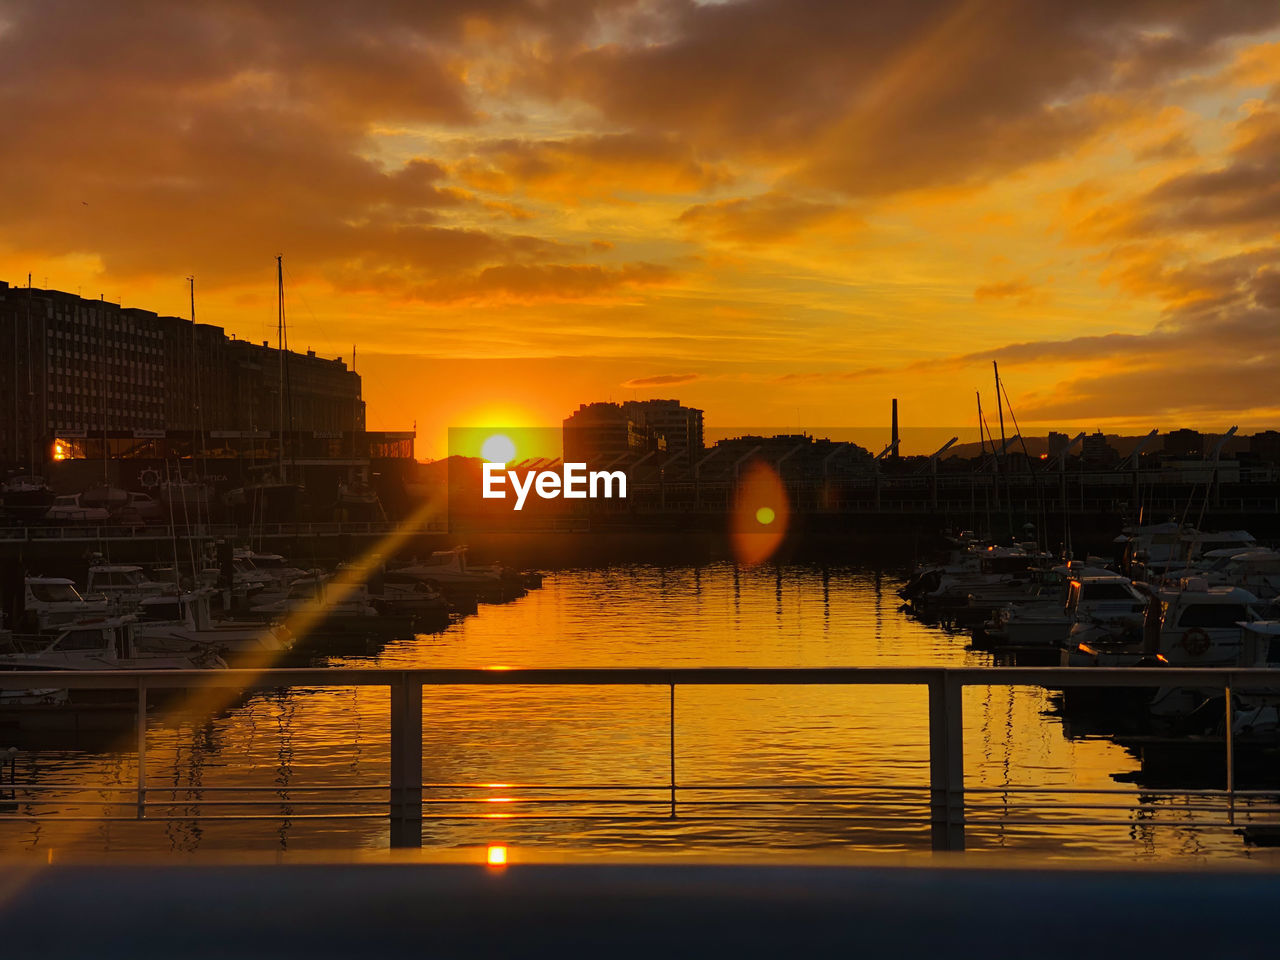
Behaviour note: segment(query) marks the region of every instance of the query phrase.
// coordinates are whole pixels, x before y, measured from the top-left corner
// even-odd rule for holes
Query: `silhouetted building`
[[[682,406],[678,400],[668,399],[653,399],[644,401],[628,401],[621,404],[622,412],[638,427],[665,441],[666,452],[669,458],[682,453],[690,462],[703,451],[703,410]]]
[[[1253,434],[1249,440],[1249,452],[1257,461],[1280,465],[1280,432],[1273,430],[1268,430]]]
[[[594,467],[617,466],[657,448],[655,435],[631,419],[618,403],[597,402],[582,405],[572,415],[564,420],[562,429],[564,460],[568,462],[582,462]]]
[[[1089,466],[1110,466],[1118,463],[1121,455],[1109,444],[1106,435],[1100,431],[1086,436],[1082,439],[1082,461]]]
[[[1163,452],[1167,457],[1182,458],[1202,457],[1204,453],[1204,435],[1197,431],[1183,428],[1168,432],[1163,437]]]
[[[1052,431],[1048,433],[1047,444],[1047,452],[1050,457],[1058,456],[1064,453],[1069,447],[1071,439],[1067,434]]]
[[[0,325],[13,357],[0,365],[0,460],[44,462],[55,438],[131,431],[142,437],[170,431],[303,431],[341,433],[365,429],[360,378],[339,360],[287,352],[282,370],[279,350],[227,337],[221,328],[52,290],[11,287],[0,280]]]

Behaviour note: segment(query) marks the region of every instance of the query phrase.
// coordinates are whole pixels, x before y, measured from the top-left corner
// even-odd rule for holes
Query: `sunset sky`
[[[898,396],[907,425],[972,426],[975,388],[992,403],[990,361],[997,358],[1022,424],[1108,428],[1277,426],[1280,404],[1280,2],[978,0],[869,4],[800,0],[523,0],[331,3],[76,3],[0,1],[0,183],[0,278],[186,315],[186,275],[196,275],[199,319],[251,340],[275,335],[274,255],[285,255],[292,345],[349,359],[355,342],[373,429],[419,428],[419,454],[442,455],[449,425],[556,424],[583,400],[674,397],[707,410],[707,423],[788,429],[887,423],[888,397]]]

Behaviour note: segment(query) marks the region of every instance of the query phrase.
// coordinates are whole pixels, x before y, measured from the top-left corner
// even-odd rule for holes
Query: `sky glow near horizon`
[[[900,397],[904,427],[976,424],[975,389],[995,408],[990,362],[997,359],[1023,429],[1052,423],[1118,431],[1277,423],[1280,402],[1280,5],[1272,3],[1136,3],[942,2],[870,7],[784,0],[430,4],[169,4],[0,3],[0,95],[10,131],[0,173],[16,189],[0,210],[0,277],[186,316],[186,275],[196,275],[198,319],[250,340],[274,336],[274,254],[284,253],[291,343],[349,359],[356,343],[372,429],[419,428],[421,454],[444,454],[446,426],[556,425],[583,401],[671,396],[707,411],[707,424],[751,423],[784,431],[834,424],[887,424],[888,397]]]

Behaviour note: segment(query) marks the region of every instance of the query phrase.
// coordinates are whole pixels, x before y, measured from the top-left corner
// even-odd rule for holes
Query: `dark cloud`
[[[1196,156],[1196,151],[1189,137],[1183,133],[1176,133],[1167,137],[1143,147],[1134,152],[1134,159],[1141,163]]]
[[[420,299],[438,302],[565,300],[587,299],[609,295],[619,290],[657,285],[670,282],[676,274],[670,268],[646,263],[634,263],[613,267],[590,264],[537,264],[502,264],[462,275],[439,279],[407,290],[408,295]]]
[[[725,200],[690,207],[679,216],[678,222],[718,238],[750,244],[774,242],[790,238],[811,227],[830,220],[843,212],[843,208],[835,204],[807,199],[776,192],[756,196]]]
[[[479,144],[474,155],[459,165],[464,180],[477,187],[505,192],[549,193],[560,198],[585,199],[597,195],[614,196],[632,192],[681,194],[698,193],[732,182],[733,176],[724,164],[703,161],[688,144],[673,136],[660,134],[647,136],[628,133],[582,136],[556,140],[507,139]]]
[[[460,276],[482,285],[486,270],[529,269],[532,260],[572,278],[588,249],[474,225],[495,220],[495,211],[520,220],[519,208],[497,211],[454,183],[437,160],[425,155],[388,166],[373,158],[372,135],[378,124],[429,123],[468,129],[481,120],[461,64],[468,33],[486,23],[517,47],[526,30],[551,42],[575,42],[599,25],[600,3],[556,3],[554,12],[535,0],[493,0],[487,3],[333,2],[85,3],[0,0],[0,114],[6,119],[0,178],[8,187],[0,218],[7,245],[35,257],[97,255],[109,276],[120,279],[199,272],[206,288],[242,283],[268,272],[272,255],[284,251],[299,275],[341,277],[359,286],[414,284],[419,291],[458,285]]]
[[[1268,105],[1257,110],[1237,124],[1238,141],[1231,151],[1227,162],[1219,168],[1182,175],[1166,181],[1155,188],[1141,202],[1142,213],[1127,228],[1134,233],[1224,229],[1273,234],[1280,219],[1280,110]]]
[[[1158,103],[1163,79],[1222,55],[1221,41],[1280,23],[1280,7],[1270,0],[1199,2],[1195,0],[1077,0],[935,0],[906,4],[841,4],[818,0],[742,0],[737,3],[675,6],[662,39],[625,39],[546,62],[538,78],[544,91],[589,102],[612,120],[642,131],[680,131],[709,156],[718,151],[774,160],[795,181],[837,189],[852,195],[871,195],[989,177],[1058,155],[1127,113],[1116,95]]]
[[[688,383],[700,379],[700,375],[696,373],[686,373],[684,374],[665,374],[629,379],[621,385],[628,388],[677,385]]]

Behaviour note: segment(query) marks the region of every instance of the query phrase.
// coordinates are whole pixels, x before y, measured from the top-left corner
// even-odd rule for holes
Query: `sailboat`
[[[288,522],[296,519],[304,491],[302,483],[290,479],[286,470],[286,434],[292,432],[292,409],[288,362],[288,346],[285,314],[282,257],[277,255],[279,394],[278,461],[276,465],[250,468],[257,476],[254,480],[228,492],[224,500],[241,521],[253,523],[269,519],[275,522]]]
[[[193,398],[196,415],[191,438],[190,467],[184,474],[181,459],[176,460],[172,476],[166,462],[164,482],[160,486],[160,495],[168,509],[172,522],[181,519],[188,524],[210,519],[209,507],[214,495],[213,486],[204,479],[207,472],[205,465],[207,439],[204,426],[195,304],[195,276],[189,276],[191,339],[191,361],[194,384]]]

